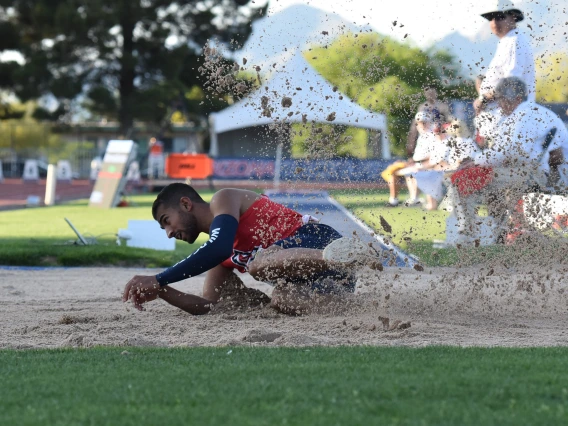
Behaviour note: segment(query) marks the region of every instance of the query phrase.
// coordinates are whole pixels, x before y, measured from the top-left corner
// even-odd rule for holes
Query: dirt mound
[[[134,275],[150,275],[158,271],[114,268],[65,268],[37,270],[0,270],[6,284],[0,283],[0,348],[39,348],[113,346],[258,346],[368,345],[385,346],[400,345],[416,347],[428,345],[491,346],[547,346],[568,345],[566,326],[566,307],[568,303],[568,265],[559,264],[544,269],[528,264],[512,267],[425,268],[423,272],[408,268],[386,268],[382,271],[359,270],[356,294],[337,299],[333,308],[303,316],[285,316],[268,306],[272,287],[254,280],[247,274],[232,277],[212,315],[192,316],[160,300],[148,303],[143,313],[120,301],[124,285]],[[204,283],[204,275],[174,284],[177,290],[199,295]]]

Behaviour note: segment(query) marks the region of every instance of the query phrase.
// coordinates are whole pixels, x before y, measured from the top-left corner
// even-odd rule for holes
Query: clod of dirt
[[[424,271],[424,267],[423,266],[419,264],[415,264],[413,268],[417,271],[421,272]]]
[[[386,221],[382,215],[379,215],[379,218],[381,226],[384,230],[385,232],[390,233],[392,232],[392,226]]]
[[[383,317],[379,316],[378,318],[381,322],[383,326],[383,330],[385,331],[388,331],[389,329],[390,319],[387,317]]]
[[[336,113],[334,112],[330,113],[326,118],[326,120],[331,122],[335,120],[336,118]]]
[[[291,106],[292,104],[292,99],[289,97],[283,97],[281,103],[283,107],[287,108]]]
[[[246,332],[242,339],[243,341],[251,343],[261,343],[265,342],[268,343],[272,342],[282,336],[282,333],[270,330],[258,329],[253,329]]]
[[[383,328],[384,331],[388,331],[401,330],[407,329],[411,327],[411,322],[409,321],[404,322],[400,320],[396,320],[391,323],[389,318],[387,317],[383,317],[379,316],[379,320],[382,322]]]
[[[77,317],[69,315],[64,315],[59,319],[58,324],[70,325],[71,324],[82,324],[95,322],[95,319],[90,317]]]

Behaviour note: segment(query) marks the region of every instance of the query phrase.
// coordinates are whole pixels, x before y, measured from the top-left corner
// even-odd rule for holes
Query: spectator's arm
[[[439,102],[438,106],[437,107],[442,117],[443,122],[450,122],[451,116],[450,109],[449,105],[445,102]]]
[[[418,136],[418,132],[417,128],[416,121],[417,120],[413,119],[408,133],[406,148],[407,156],[411,158],[412,158],[415,149]]]

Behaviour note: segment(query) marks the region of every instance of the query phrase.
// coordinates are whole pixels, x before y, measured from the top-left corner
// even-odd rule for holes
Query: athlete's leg
[[[323,259],[323,250],[319,249],[303,248],[292,248],[284,249],[278,246],[273,246],[259,253],[249,266],[249,273],[257,280],[273,282],[278,279],[289,280],[294,280],[300,278],[308,280],[313,277],[322,272],[328,270],[331,266],[329,262]]]

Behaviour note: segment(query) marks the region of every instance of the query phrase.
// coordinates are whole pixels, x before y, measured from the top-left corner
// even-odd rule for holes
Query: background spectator
[[[450,112],[448,104],[437,99],[437,89],[433,86],[429,85],[424,87],[424,93],[426,101],[419,106],[417,112],[422,112],[427,114],[431,119],[434,125],[440,125],[449,121],[450,119]],[[419,135],[416,119],[414,119],[411,124],[408,135],[406,148],[408,157],[412,157],[414,153]]]
[[[392,164],[380,174],[389,186],[389,201],[386,206],[395,207],[399,205],[398,195],[399,191],[399,177],[404,175],[409,192],[409,198],[405,203],[406,206],[415,206],[421,204],[418,200],[418,188],[417,183],[411,171],[413,167],[419,166],[421,162],[428,159],[430,147],[436,142],[433,131],[434,125],[432,116],[425,112],[418,112],[415,117],[414,121],[417,125],[417,131],[419,135],[410,159],[406,161],[398,161]]]
[[[497,0],[495,6],[481,15],[490,22],[491,31],[499,38],[498,47],[481,84],[479,97],[475,100],[474,105],[477,111],[483,110],[488,103],[494,101],[494,90],[501,79],[514,76],[520,78],[527,86],[527,96],[529,101],[534,101],[536,92],[536,79],[533,53],[528,38],[517,26],[517,22],[524,20],[524,14],[509,0]]]
[[[528,100],[527,85],[518,77],[510,77],[501,80],[495,90],[495,97],[505,117],[499,124],[493,146],[474,156],[453,178],[459,193],[454,206],[460,229],[466,240],[475,238],[479,233],[476,226],[475,205],[480,202],[487,203],[490,214],[500,226],[507,212],[513,212],[513,223],[517,225],[524,222],[524,218],[519,214],[518,203],[524,193],[534,190],[535,185],[546,186],[552,163],[563,161],[563,153],[568,135],[568,131],[558,116],[548,109]],[[543,145],[553,128],[556,132],[547,147]],[[501,231],[498,227],[496,233]]]
[[[154,137],[150,139],[148,157],[148,179],[154,179],[163,177],[164,173],[164,150],[163,143]]]

